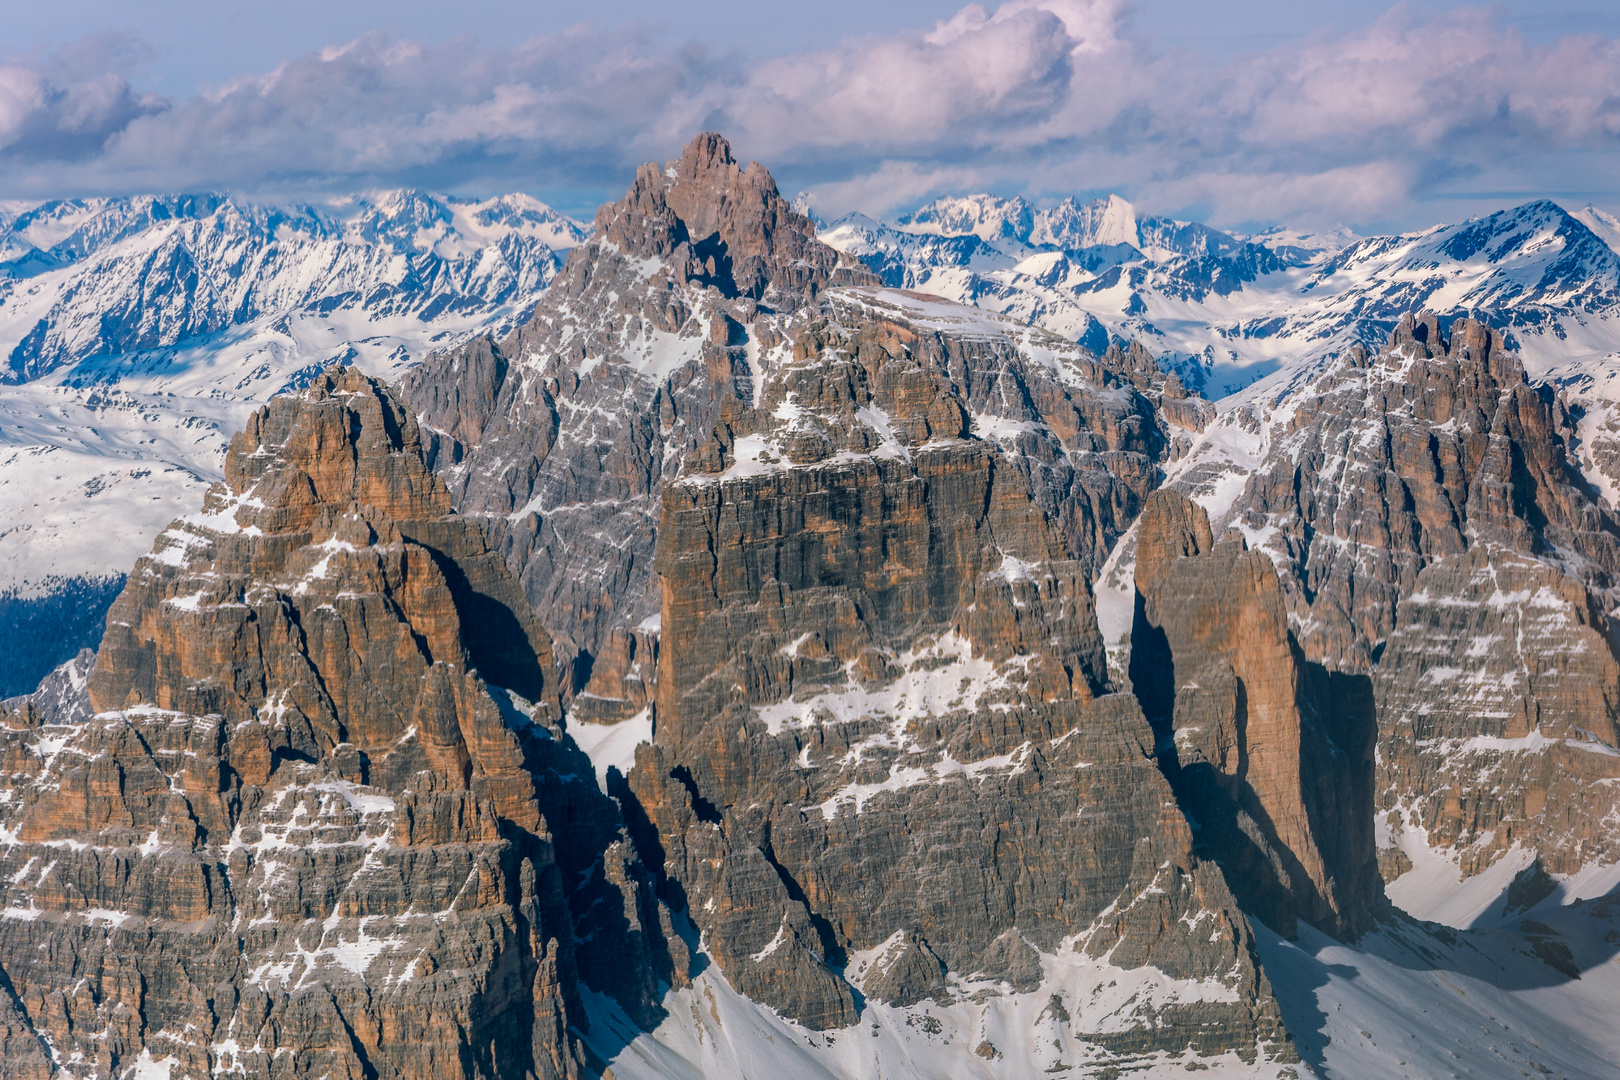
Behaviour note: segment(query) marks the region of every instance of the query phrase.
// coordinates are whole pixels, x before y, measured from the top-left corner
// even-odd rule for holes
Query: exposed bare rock
[[[1620,860],[1620,670],[1601,610],[1587,587],[1544,562],[1484,544],[1425,567],[1414,591],[1400,603],[1397,624],[1374,674],[1381,728],[1377,800],[1390,850],[1412,841],[1449,852],[1464,875],[1478,873],[1515,846],[1535,851],[1548,872],[1567,875],[1587,865]]]
[[[626,197],[599,210],[595,236],[575,251],[527,323],[497,347],[484,340],[429,360],[402,380],[402,392],[429,428],[429,458],[448,480],[459,512],[481,518],[519,578],[534,609],[559,641],[564,658],[585,657],[579,677],[611,633],[630,629],[659,610],[651,566],[661,484],[677,475],[682,457],[705,439],[724,397],[751,397],[757,345],[781,341],[780,323],[832,284],[877,283],[878,279],[815,239],[812,223],[781,197],[764,166],[739,167],[723,138],[702,134],[667,166],[645,165]]]
[[[792,354],[774,363],[755,402],[725,401],[709,442],[689,457],[682,478],[664,485],[657,568],[663,593],[654,743],[640,750],[624,790],[646,818],[636,838],[685,903],[710,952],[737,988],[812,1027],[842,1027],[856,1017],[846,973],[859,957],[863,993],[899,1003],[948,998],[951,973],[1040,982],[1036,952],[1071,951],[1105,966],[1152,967],[1188,985],[1221,985],[1220,1003],[1162,1003],[1131,1019],[1084,1018],[1085,1039],[1123,1051],[1190,1045],[1204,1053],[1283,1039],[1247,930],[1218,872],[1192,856],[1192,835],[1152,757],[1152,735],[1133,699],[1110,694],[1087,578],[1154,482],[1164,436],[1124,375],[1071,348],[1048,366],[1032,361],[1005,329],[933,298],[859,291],[829,293],[830,317],[793,327]]]
[[[1576,469],[1577,453],[1591,453],[1592,425],[1570,411],[1557,387],[1530,382],[1500,333],[1464,317],[1444,331],[1435,315],[1405,317],[1380,352],[1357,348],[1227,411],[1169,483],[1214,508],[1216,535],[1243,536],[1276,564],[1290,626],[1306,658],[1353,679],[1366,673],[1376,693],[1380,745],[1376,784],[1380,867],[1391,882],[1421,862],[1451,861],[1460,876],[1472,876],[1518,845],[1564,874],[1615,858],[1613,770],[1619,688],[1612,623],[1620,563],[1620,523]]]
[[[651,162],[641,167],[629,192],[618,203],[600,207],[595,219],[595,234],[631,257],[667,259],[678,285],[690,281],[713,286],[726,296],[762,300],[772,288],[780,299],[813,292],[830,284],[880,283],[878,279],[856,263],[846,262],[835,250],[816,240],[814,225],[780,196],[768,171],[756,163],[744,170],[734,159],[726,139],[707,132],[693,139],[678,158],[662,168]]]
[[[1444,337],[1434,315],[1405,319],[1376,355],[1357,348],[1336,360],[1308,386],[1294,390],[1282,413],[1271,416],[1270,454],[1236,501],[1227,520],[1274,556],[1280,568],[1289,611],[1307,656],[1338,670],[1368,671],[1376,648],[1394,630],[1399,600],[1414,591],[1424,566],[1483,542],[1565,564],[1598,589],[1613,588],[1620,568],[1620,532],[1611,516],[1591,500],[1570,460],[1567,443],[1575,430],[1561,399],[1548,386],[1528,384],[1519,358],[1507,349],[1500,334],[1471,319],[1457,319]]]
[[[6,918],[0,921],[0,1035],[24,1076],[43,1045],[64,1076],[125,1075],[140,1062],[167,1063],[171,1075],[577,1077],[586,1059],[569,1030],[583,1026],[579,971],[646,1022],[657,1019],[656,983],[676,978],[649,883],[623,837],[615,807],[586,780],[591,770],[555,729],[562,698],[548,638],[476,524],[450,514],[448,491],[424,464],[416,421],[383,386],[351,370],[335,370],[254,414],[201,512],[176,521],[130,574],[87,684],[95,716],[26,703],[5,712],[0,737],[0,858]]]
[[[572,669],[570,724],[651,723],[652,745],[597,763],[626,810],[639,850],[735,989],[814,1029],[853,1024],[862,998],[923,1002],[952,996],[952,979],[977,979],[992,992],[1043,985],[1043,956],[1070,952],[1065,971],[1153,970],[1179,989],[1122,1013],[1074,1020],[1102,1053],[1287,1049],[1270,990],[1252,958],[1253,936],[1218,871],[1194,856],[1192,834],[1152,756],[1153,735],[1132,697],[1112,695],[1087,581],[1212,410],[1137,346],[1096,356],[1063,339],[928,296],[862,285],[780,200],[762,168],[739,169],[720,140],[704,136],[663,169],[643,168],[626,199],[600,212],[597,237],[576,252],[528,326],[498,348],[448,354],[410,375],[403,392],[423,409],[430,454],[461,511],[485,521]],[[891,940],[904,943],[887,962],[873,958]]]
[[[949,1004],[952,1000],[947,986],[945,965],[921,937],[899,930],[881,949],[868,968],[863,981],[864,992],[870,997],[898,1005],[911,1005],[930,999]]]
[[[1200,850],[1222,862],[1241,902],[1283,933],[1292,934],[1298,917],[1336,935],[1355,935],[1369,928],[1380,890],[1371,828],[1374,725],[1369,679],[1329,673],[1305,660],[1289,628],[1277,573],[1265,554],[1248,551],[1241,539],[1214,543],[1205,510],[1178,493],[1166,490],[1150,495],[1138,525],[1136,557],[1137,611],[1132,633],[1131,682],[1161,738],[1161,751],[1185,809],[1201,825]]]

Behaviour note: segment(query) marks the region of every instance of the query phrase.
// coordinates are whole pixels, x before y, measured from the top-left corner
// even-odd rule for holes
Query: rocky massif
[[[807,325],[751,407],[735,401],[677,481],[664,487],[657,567],[663,586],[662,633],[653,745],[638,752],[628,790],[649,820],[642,841],[687,901],[717,960],[740,990],[815,1028],[846,1026],[856,1018],[848,958],[861,958],[859,988],[871,1000],[947,999],[989,983],[1034,989],[1039,954],[1072,951],[1128,969],[1149,964],[1195,992],[1198,1003],[1140,1002],[1158,1034],[1088,1032],[1097,1044],[1142,1050],[1159,1040],[1212,1052],[1251,1044],[1253,1015],[1270,1009],[1249,955],[1248,934],[1216,869],[1192,857],[1191,836],[1147,750],[1153,739],[1133,699],[1110,694],[1084,561],[1119,520],[1096,520],[1097,508],[1134,507],[1162,434],[1139,421],[1129,383],[1116,376],[1090,384],[1068,356],[1042,371],[995,339],[975,341],[927,327],[928,304],[859,293],[833,300],[827,323]],[[1049,441],[1053,471],[1067,465],[1102,489],[1094,503],[1073,492],[1068,518],[1047,514],[1018,455],[970,431],[1015,424]],[[1065,441],[1034,402],[1068,429]]]
[[[1502,859],[1539,859],[1563,873],[1620,859],[1612,781],[1620,764],[1616,654],[1612,630],[1620,525],[1600,493],[1581,471],[1578,423],[1556,387],[1531,382],[1500,333],[1468,318],[1443,324],[1428,315],[1405,318],[1380,350],[1353,349],[1290,384],[1265,390],[1226,414],[1205,445],[1185,459],[1172,485],[1209,504],[1218,528],[1245,538],[1276,565],[1288,619],[1304,658],[1350,679],[1367,680],[1376,701],[1379,747],[1377,787],[1385,872],[1393,879],[1430,851],[1442,852],[1467,877]]]
[[[891,288],[820,241],[766,173],[706,134],[603,210],[522,328],[433,356],[392,388],[341,367],[253,415],[201,510],[174,523],[130,574],[101,646],[4,711],[0,1024],[9,1075],[543,1076],[1184,1074],[1296,1077],[1325,1061],[1316,993],[1286,941],[1372,940],[1428,961],[1473,947],[1400,921],[1387,905],[1420,873],[1510,871],[1507,907],[1525,910],[1612,860],[1619,667],[1609,630],[1619,529],[1582,470],[1581,418],[1482,323],[1410,317],[1379,351],[1359,347],[1217,411],[1137,343],[1098,348],[926,294]],[[1532,982],[1589,971],[1603,950],[1554,917],[1521,932]],[[1070,223],[1102,245],[1118,222],[1096,214]]]
[[[536,611],[573,653],[575,737],[595,743],[594,720],[645,726],[651,745],[618,755],[604,775],[669,903],[687,909],[709,952],[737,990],[816,1030],[856,1023],[864,1001],[903,1007],[990,992],[1034,993],[1058,953],[1085,959],[1091,973],[1057,993],[1094,993],[1105,972],[1150,967],[1170,982],[1131,1005],[1063,1023],[1101,1055],[1191,1046],[1207,1054],[1286,1045],[1245,924],[1216,868],[1193,855],[1191,835],[1151,757],[1152,735],[1132,697],[1113,695],[1087,583],[1172,456],[1213,413],[1136,349],[1093,356],[1069,342],[924,296],[890,291],[819,243],[759,166],[739,167],[722,140],[704,136],[665,168],[644,167],[626,198],[598,213],[595,237],[572,257],[528,326],[504,342],[478,344],[416,369],[403,387],[436,435],[432,453],[464,512],[485,521],[520,575]],[[1058,849],[1094,852],[1080,861],[1052,857]]]
[[[517,325],[560,267],[564,251],[584,237],[580,226],[525,195],[472,201],[397,190],[322,205],[266,204],[220,193],[64,200],[0,208],[0,470],[0,650],[0,696],[26,692],[50,669],[97,640],[124,573],[180,508],[193,508],[220,474],[230,438],[269,397],[302,387],[332,362],[354,362],[373,374],[389,377],[429,354],[481,331]]]
[[[1166,490],[1153,494],[1138,523],[1136,558],[1137,609],[1131,633],[1130,678],[1159,736],[1160,754],[1185,809],[1200,824],[1200,848],[1225,866],[1244,907],[1291,936],[1301,918],[1338,937],[1354,937],[1371,928],[1380,897],[1372,831],[1372,783],[1376,730],[1370,680],[1329,671],[1305,658],[1289,626],[1276,570],[1266,555],[1248,550],[1241,536],[1215,544],[1205,510],[1178,493]]]
[[[232,443],[225,476],[198,513],[176,521],[135,566],[85,686],[89,710],[27,702],[5,715],[4,910],[0,936],[10,1063],[33,1062],[39,1075],[125,1075],[145,1067],[187,1075],[576,1076],[588,1060],[568,1030],[584,1026],[577,972],[598,968],[597,985],[619,992],[631,1015],[650,1015],[655,976],[671,977],[649,883],[619,831],[614,806],[579,775],[579,754],[559,741],[559,683],[548,638],[476,524],[451,514],[447,489],[425,466],[416,422],[384,387],[349,368],[260,410]],[[569,833],[560,843],[547,815]]]

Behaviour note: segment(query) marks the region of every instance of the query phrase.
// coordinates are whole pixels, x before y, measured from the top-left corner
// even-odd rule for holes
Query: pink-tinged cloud
[[[670,49],[637,29],[580,28],[498,49],[460,40],[432,47],[375,35],[299,57],[187,99],[167,102],[131,84],[128,43],[106,38],[0,67],[0,184],[8,195],[220,186],[265,190],[410,183],[457,189],[617,187],[641,160],[668,155],[699,129],[722,129],[742,153],[766,160],[786,183],[814,185],[822,209],[885,211],[943,189],[993,188],[1036,195],[1117,189],[1164,210],[1201,205],[1218,222],[1290,217],[1360,221],[1410,218],[1438,190],[1464,183],[1475,189],[1620,191],[1620,41],[1593,35],[1531,46],[1485,11],[1465,9],[1425,21],[1398,10],[1351,33],[1296,42],[1217,65],[1193,53],[1156,51],[1132,34],[1124,0],[1014,0],[994,9],[974,4],[932,27],[749,63],[692,46]]]

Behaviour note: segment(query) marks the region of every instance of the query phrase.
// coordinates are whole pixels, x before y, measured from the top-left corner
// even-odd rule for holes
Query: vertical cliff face
[[[1132,633],[1131,681],[1160,739],[1161,756],[1186,812],[1201,825],[1200,851],[1224,864],[1241,903],[1283,933],[1292,934],[1298,918],[1340,937],[1368,930],[1380,892],[1372,832],[1372,789],[1376,727],[1369,679],[1333,674],[1305,660],[1290,630],[1276,570],[1264,554],[1248,551],[1241,538],[1214,543],[1206,511],[1177,492],[1159,491],[1149,498],[1138,525],[1136,575],[1138,602]]]
[[[610,746],[627,730],[653,736],[637,753],[594,751],[669,902],[692,918],[706,951],[736,990],[814,1029],[844,1028],[870,1003],[896,1008],[1042,994],[1059,1003],[1045,1019],[1102,1061],[1135,1053],[1288,1051],[1247,924],[1217,868],[1192,854],[1192,834],[1152,756],[1153,736],[1133,698],[1112,695],[1088,581],[1211,410],[1134,347],[1094,356],[1070,342],[935,298],[878,288],[819,244],[757,164],[740,170],[721,141],[704,136],[664,168],[644,167],[627,197],[599,213],[595,238],[576,252],[528,326],[506,342],[452,353],[412,374],[403,392],[423,410],[431,458],[461,511],[485,521],[573,669],[569,721],[587,745]],[[1121,981],[1144,989],[1104,1005]],[[1072,1019],[1061,1001],[1092,1003]]]
[[[503,343],[480,342],[431,359],[402,380],[402,391],[429,430],[429,457],[449,485],[458,510],[483,522],[566,657],[592,660],[614,634],[629,632],[660,609],[652,568],[661,486],[678,474],[681,460],[707,437],[723,398],[752,396],[758,355],[744,344],[780,341],[782,323],[832,284],[878,283],[876,278],[815,239],[813,225],[781,196],[762,165],[739,166],[724,139],[703,134],[667,165],[645,164],[624,199],[600,208],[593,237],[574,252],[528,322]],[[758,320],[761,329],[749,336],[742,327]]]
[[[967,310],[900,293],[832,294],[828,318],[801,325],[752,404],[726,402],[710,439],[664,489],[657,568],[663,587],[655,733],[621,789],[645,817],[637,842],[687,906],[707,948],[738,990],[816,1029],[852,1024],[864,999],[898,1005],[1038,991],[1082,1000],[1125,972],[1152,970],[1165,989],[1062,1021],[1078,1038],[1115,1053],[1190,1046],[1206,1054],[1284,1039],[1246,924],[1216,868],[1193,857],[1191,833],[1152,757],[1152,734],[1132,698],[1111,695],[1087,577],[1155,480],[1152,458],[1165,444],[1127,378],[1073,351],[1044,366]]]
[[[1603,613],[1588,587],[1552,565],[1489,545],[1478,545],[1466,553],[1437,562],[1420,573],[1415,591],[1401,602],[1397,623],[1374,675],[1381,729],[1378,805],[1386,841],[1383,863],[1391,879],[1412,865],[1406,849],[1414,844],[1448,852],[1464,876],[1479,872],[1516,848],[1532,853],[1551,874],[1571,874],[1586,866],[1620,860],[1620,782],[1620,670]]]
[[[1419,861],[1449,861],[1462,878],[1480,872],[1514,849],[1564,873],[1616,858],[1611,823],[1619,813],[1612,784],[1620,687],[1611,621],[1620,556],[1620,525],[1574,468],[1577,427],[1554,388],[1530,383],[1500,334],[1471,319],[1457,319],[1446,334],[1432,314],[1406,318],[1379,352],[1354,349],[1268,403],[1239,404],[1223,416],[1221,441],[1258,446],[1259,463],[1232,504],[1217,516],[1216,531],[1245,537],[1276,564],[1290,627],[1307,659],[1354,678],[1366,674],[1375,697],[1381,743],[1375,782],[1381,867],[1391,882]],[[1218,506],[1221,500],[1195,464],[1172,484]]]
[[[132,571],[87,684],[94,713],[26,708],[5,715],[0,966],[7,986],[0,1019],[20,1062],[48,1059],[66,1075],[121,1075],[148,1061],[190,1074],[576,1076],[585,1060],[568,1029],[581,1024],[578,972],[621,997],[632,1014],[649,1015],[655,978],[673,978],[653,903],[607,799],[574,779],[584,760],[553,734],[560,703],[548,638],[476,524],[450,514],[447,490],[425,467],[416,423],[381,384],[344,369],[259,411],[232,444],[225,475],[200,512],[176,521]]]
[[[1248,482],[1227,520],[1276,555],[1286,598],[1308,656],[1338,670],[1369,671],[1375,650],[1394,628],[1400,599],[1411,594],[1424,567],[1484,542],[1525,555],[1579,563],[1585,578],[1600,589],[1610,589],[1620,568],[1620,536],[1611,517],[1591,499],[1570,461],[1567,441],[1575,432],[1561,400],[1549,387],[1529,385],[1518,356],[1509,351],[1500,333],[1470,319],[1457,319],[1445,336],[1434,316],[1406,317],[1381,352],[1354,349],[1289,398],[1277,425],[1268,459]]]

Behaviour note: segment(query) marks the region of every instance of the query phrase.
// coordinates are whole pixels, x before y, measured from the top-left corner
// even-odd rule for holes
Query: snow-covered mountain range
[[[671,164],[648,163],[592,234],[526,199],[467,202],[400,192],[333,207],[264,207],[216,196],[9,208],[7,215],[0,558],[27,591],[0,597],[0,650],[31,661],[66,643],[62,612],[102,617],[95,577],[133,567],[101,652],[60,666],[31,700],[0,704],[12,765],[0,803],[1,952],[15,985],[0,1003],[0,1033],[71,1071],[154,1076],[208,1075],[288,1059],[294,1073],[409,1074],[474,1040],[523,1051],[485,1076],[568,1059],[548,1075],[845,1077],[1205,1075],[1276,1080],[1609,1074],[1620,1055],[1620,787],[1620,352],[1614,218],[1542,203],[1404,236],[1229,232],[1140,213],[1119,197],[1045,207],[985,195],[939,200],[889,223],[857,216],[817,228],[787,210],[770,177],[706,134]],[[132,971],[151,988],[134,1041],[107,1022]],[[294,386],[252,418],[223,471],[219,451],[247,410]],[[444,894],[479,850],[479,889]],[[181,887],[194,865],[214,887],[189,905]],[[11,609],[32,611],[33,642],[4,624]],[[396,382],[318,369],[338,358]],[[520,977],[484,993],[482,964]],[[486,1040],[480,1022],[524,1021]]]
[[[339,358],[388,377],[432,352],[480,333],[502,334],[520,321],[588,229],[524,194],[473,200],[396,190],[325,204],[264,205],[217,193],[0,205],[0,520],[0,604],[32,601],[126,567],[176,511],[214,479],[227,437],[251,408]],[[1198,223],[1146,215],[1118,196],[1037,207],[1023,199],[974,195],[939,199],[889,223],[854,214],[822,227],[821,238],[896,285],[969,303],[1060,333],[1100,353],[1113,341],[1139,340],[1190,387],[1216,400],[1281,370],[1312,364],[1356,341],[1380,342],[1403,313],[1425,306],[1441,312],[1471,310],[1508,329],[1532,374],[1557,379],[1583,408],[1584,456],[1599,487],[1611,487],[1603,468],[1617,385],[1602,359],[1620,352],[1620,220],[1592,207],[1571,213],[1550,202],[1533,203],[1476,220],[1397,236],[1361,238],[1346,230],[1232,235]]]
[[[524,194],[473,200],[394,190],[326,205],[264,205],[218,194],[75,200],[0,208],[0,525],[0,621],[13,628],[34,603],[64,591],[82,600],[84,580],[120,573],[172,517],[216,478],[228,437],[258,403],[302,383],[333,360],[348,359],[371,371],[389,374],[474,333],[506,331],[526,313],[586,229]],[[3,686],[14,693],[62,657],[41,657]]]
[[[857,214],[832,222],[820,235],[833,247],[859,258],[890,283],[974,304],[1062,333],[1099,351],[1112,339],[1137,339],[1211,399],[1226,396],[1283,367],[1311,362],[1356,342],[1381,342],[1404,313],[1426,307],[1441,313],[1472,311],[1510,330],[1532,373],[1620,352],[1620,221],[1591,206],[1573,214],[1550,201],[1535,202],[1463,223],[1393,236],[1361,238],[1343,229],[1308,235],[1280,229],[1250,237],[1233,236],[1199,224],[1141,215],[1117,195],[1083,204],[1070,199],[1049,210],[1035,210],[1022,200],[977,196],[939,200],[889,225]]]

